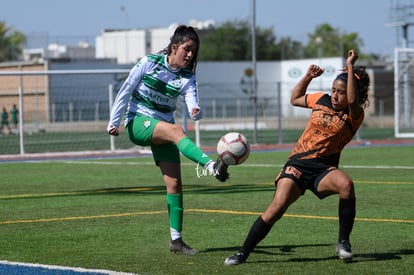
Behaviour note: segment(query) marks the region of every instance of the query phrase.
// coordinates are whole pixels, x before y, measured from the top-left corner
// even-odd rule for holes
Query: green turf
[[[169,234],[165,190],[158,169],[153,165],[151,157],[73,161],[61,161],[38,163],[0,163],[0,259],[4,260],[99,269],[107,269],[141,274],[414,274],[414,219],[412,197],[414,189],[414,146],[348,148],[343,153],[341,167],[352,176],[355,182],[357,197],[357,218],[351,239],[354,253],[354,262],[347,264],[337,259],[334,250],[337,234],[337,196],[332,196],[320,201],[309,191],[293,205],[252,254],[246,264],[238,266],[223,266],[224,259],[235,252],[242,243],[252,223],[270,202],[274,192],[273,179],[286,159],[288,152],[253,152],[245,164],[230,168],[231,180],[225,183],[220,183],[211,177],[196,178],[195,165],[183,158],[184,201],[185,205],[184,228],[184,240],[202,252],[197,255],[187,256],[171,253],[168,249]]]

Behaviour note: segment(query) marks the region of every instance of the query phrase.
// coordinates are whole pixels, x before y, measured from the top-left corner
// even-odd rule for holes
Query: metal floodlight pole
[[[252,0],[252,21],[251,25],[252,31],[251,29],[252,35],[252,64],[253,70],[252,89],[253,99],[254,107],[253,105],[254,113],[254,125],[253,140],[253,144],[257,144],[257,122],[258,118],[257,103],[257,76],[256,55],[256,4],[256,0]]]
[[[411,127],[411,98],[410,83],[409,79],[410,71],[408,66],[407,69],[404,74],[404,103],[403,101],[404,107],[404,125],[407,129]],[[407,24],[403,24],[403,48],[409,48],[408,41],[408,28],[410,24],[406,23]],[[408,56],[405,57],[408,59]]]

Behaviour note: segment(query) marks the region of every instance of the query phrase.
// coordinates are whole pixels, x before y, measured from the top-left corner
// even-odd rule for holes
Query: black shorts
[[[327,175],[331,171],[337,168],[333,166],[319,165],[313,165],[306,161],[300,161],[288,160],[275,180],[275,184],[277,187],[278,180],[282,178],[289,178],[293,180],[298,186],[302,191],[302,195],[305,193],[306,189],[310,190],[320,199],[324,199],[327,195],[322,194],[317,191],[318,186],[323,177]]]

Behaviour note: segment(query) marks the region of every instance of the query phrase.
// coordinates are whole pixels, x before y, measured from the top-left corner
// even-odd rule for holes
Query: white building
[[[95,48],[84,41],[80,41],[77,46],[70,46],[60,43],[49,44],[43,48],[31,48],[23,50],[23,57],[24,61],[39,61],[50,59],[113,59],[120,65],[129,64],[135,64],[139,59],[148,54],[159,52],[169,45],[170,39],[174,31],[179,24],[174,23],[169,26],[164,28],[128,29],[105,29],[99,36],[95,37]],[[212,20],[203,21],[191,20],[188,24],[200,30],[213,28],[215,24]]]
[[[80,41],[77,47],[64,45],[60,44],[49,44],[47,48],[41,48],[23,49],[23,61],[36,61],[41,62],[48,59],[91,59],[95,58],[95,48],[86,43],[82,41]]]
[[[147,54],[156,53],[167,47],[170,41],[170,38],[178,25],[176,22],[165,28],[158,28],[142,29],[104,30],[100,36],[96,37],[95,41],[96,49],[96,58],[112,58],[116,59],[118,64],[134,64],[141,58]],[[207,21],[203,22],[192,20],[189,24],[199,29],[211,28],[215,23],[212,21]]]

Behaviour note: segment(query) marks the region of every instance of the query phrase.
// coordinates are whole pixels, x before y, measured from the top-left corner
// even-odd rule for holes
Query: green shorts
[[[152,135],[155,127],[159,120],[153,118],[142,116],[135,116],[135,118],[127,124],[126,128],[126,132],[130,140],[135,144],[139,146],[150,146],[154,159],[157,165],[161,161],[180,163],[180,154],[178,149],[176,145],[172,143],[167,143],[159,145],[152,144]]]

